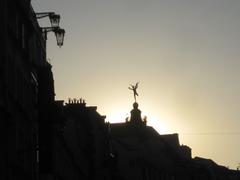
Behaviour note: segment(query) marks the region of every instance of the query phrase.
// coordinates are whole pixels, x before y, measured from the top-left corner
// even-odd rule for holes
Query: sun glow
[[[113,112],[108,114],[106,118],[106,122],[116,123],[119,122],[125,122],[126,118],[131,116],[130,115],[130,114],[123,111],[115,111]]]
[[[166,122],[167,122],[165,118],[160,118],[160,119],[153,116],[150,116],[146,114],[142,114],[142,118],[147,117],[147,125],[152,127],[161,134],[166,134],[171,133],[169,126]],[[121,122],[125,122],[126,120],[126,118],[130,118],[130,113],[127,113],[123,111],[113,111],[113,112],[108,114],[106,118],[106,122],[115,123]]]
[[[167,121],[164,119],[158,119],[152,116],[147,116],[146,114],[147,118],[147,124],[148,126],[152,126],[157,132],[158,130],[158,133],[162,134],[166,134],[170,133],[170,129],[168,125],[165,122]]]

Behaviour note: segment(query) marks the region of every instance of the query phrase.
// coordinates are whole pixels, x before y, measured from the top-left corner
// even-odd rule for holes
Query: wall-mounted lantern
[[[42,12],[40,13],[34,13],[36,14],[36,18],[39,19],[47,17],[49,17],[51,25],[51,27],[41,27],[45,40],[47,40],[47,33],[52,31],[53,32],[54,32],[56,37],[57,43],[57,44],[60,48],[63,44],[65,32],[65,30],[60,28],[59,25],[60,19],[60,15],[56,14],[53,12]]]

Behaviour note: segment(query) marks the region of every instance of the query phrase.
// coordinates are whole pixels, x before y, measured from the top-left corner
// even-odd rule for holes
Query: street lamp
[[[54,31],[55,33],[56,38],[57,42],[57,44],[60,48],[63,44],[64,39],[65,31],[66,30],[59,28]]]
[[[54,32],[56,37],[57,43],[57,44],[60,48],[63,44],[65,32],[65,30],[60,28],[61,27],[43,27],[41,28],[44,36],[45,40],[47,40],[47,33],[52,31],[53,32]]]
[[[42,12],[40,13],[34,13],[36,14],[36,18],[39,19],[47,17],[49,17],[51,24],[52,27],[58,27],[59,25],[60,19],[60,15],[56,14],[53,12]]]
[[[60,19],[60,15],[56,14],[53,12],[43,12],[39,13],[34,13],[36,14],[36,18],[39,19],[47,17],[49,17],[51,25],[51,27],[43,27],[41,28],[44,36],[45,40],[47,40],[47,33],[52,31],[53,32],[54,32],[56,37],[57,43],[57,44],[60,48],[63,44],[64,37],[65,33],[65,30],[60,28],[59,25]]]

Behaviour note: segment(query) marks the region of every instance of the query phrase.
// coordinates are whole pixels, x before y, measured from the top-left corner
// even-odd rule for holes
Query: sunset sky
[[[107,121],[113,122],[124,121],[132,108],[133,98],[132,92],[128,88],[129,84],[139,83],[138,96],[139,107],[148,118],[148,124],[157,129],[160,134],[169,133],[179,133],[180,143],[191,147],[193,155],[212,159],[219,164],[235,169],[240,161],[240,52],[240,0],[67,0],[31,0],[36,12],[53,11],[61,16],[60,26],[66,30],[64,46],[59,49],[53,33],[48,33],[47,53],[53,67],[55,85],[56,99],[84,98],[89,106],[97,106],[100,114],[107,115]],[[49,26],[49,19],[39,21],[41,26]]]

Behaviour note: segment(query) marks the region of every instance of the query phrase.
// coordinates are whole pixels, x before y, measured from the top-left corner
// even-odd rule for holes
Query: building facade
[[[38,152],[38,137],[39,115],[39,103],[38,99],[39,87],[38,77],[39,73],[39,67],[46,66],[46,48],[44,39],[29,0],[2,0],[0,3],[1,26],[0,41],[1,46],[0,61],[0,120],[2,149],[0,166],[1,168],[0,179],[38,179],[38,160],[37,156]]]
[[[56,101],[54,107],[51,129],[45,136],[44,142],[50,142],[46,144],[46,151],[43,155],[42,165],[45,169],[45,175],[42,179],[77,180],[109,180],[114,179],[115,173],[113,167],[113,162],[110,153],[108,126],[105,122],[105,116],[101,116],[97,111],[97,107],[87,107],[83,100],[72,100],[65,104],[64,101]],[[44,153],[41,150],[40,148],[40,153]],[[41,168],[41,161],[40,163],[40,170]]]
[[[138,108],[138,104],[135,102],[131,111],[131,117],[124,123],[118,123],[110,124],[111,143],[113,148],[113,153],[116,158],[117,168],[123,179],[128,180],[134,179],[143,180],[219,180],[223,179],[227,180],[239,179],[240,177],[237,173],[237,171],[233,171],[218,165],[211,160],[209,160],[202,158],[192,158],[191,152],[191,148],[185,145],[180,145],[179,141],[178,134],[169,134],[161,135],[151,127],[147,125],[146,119],[141,118],[141,112]]]

